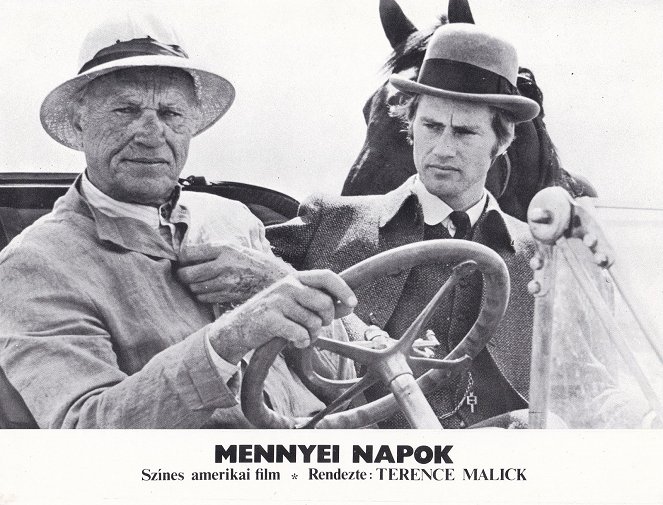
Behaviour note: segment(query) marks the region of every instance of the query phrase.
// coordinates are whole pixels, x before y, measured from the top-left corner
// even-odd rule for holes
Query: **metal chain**
[[[473,385],[473,378],[471,372],[472,371],[468,371],[468,379],[467,386],[463,395],[453,410],[447,413],[438,416],[439,421],[445,420],[456,414],[460,409],[462,407],[463,403],[471,390]],[[455,390],[458,391],[458,388]]]

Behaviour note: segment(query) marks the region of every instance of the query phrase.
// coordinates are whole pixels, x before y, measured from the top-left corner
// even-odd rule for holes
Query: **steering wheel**
[[[413,428],[441,428],[440,422],[423,395],[446,383],[469,367],[471,361],[487,344],[505,312],[509,297],[510,285],[507,267],[499,255],[486,246],[465,240],[443,239],[408,244],[379,254],[365,260],[344,271],[340,275],[352,289],[386,275],[395,275],[416,266],[435,263],[456,263],[450,277],[397,342],[387,338],[380,338],[382,348],[373,348],[368,341],[343,342],[319,336],[313,345],[319,349],[332,351],[366,366],[366,373],[359,379],[345,381],[325,379],[313,372],[311,361],[312,349],[304,350],[302,364],[304,371],[312,382],[341,390],[341,394],[322,411],[310,418],[293,418],[274,412],[265,405],[263,399],[264,381],[274,360],[287,344],[285,339],[275,338],[258,348],[254,353],[245,371],[241,391],[241,404],[244,415],[255,426],[261,428],[361,428],[386,419],[400,407]],[[427,324],[443,298],[460,280],[476,270],[482,271],[484,284],[483,303],[476,321],[468,333],[444,359],[424,358],[410,355],[411,348],[422,328]],[[346,406],[349,401],[379,380],[389,385],[392,393],[368,404],[338,412],[334,411]],[[415,380],[409,364],[428,366],[428,371]],[[387,337],[386,333],[374,326],[368,326],[366,337]]]

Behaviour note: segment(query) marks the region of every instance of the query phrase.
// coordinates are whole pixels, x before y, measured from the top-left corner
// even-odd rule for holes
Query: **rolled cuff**
[[[173,369],[166,368],[165,371],[176,384],[177,388],[188,407],[193,410],[203,410],[232,407],[237,404],[235,395],[227,384],[229,377],[224,379],[220,374],[208,350],[208,326],[205,326],[191,335],[182,342],[168,349],[164,353],[172,353],[181,356],[180,366]]]

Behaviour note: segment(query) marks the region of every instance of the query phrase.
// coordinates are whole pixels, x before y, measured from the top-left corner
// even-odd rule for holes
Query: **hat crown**
[[[127,42],[132,40],[150,38],[164,45],[171,45],[182,46],[182,41],[174,28],[164,23],[153,15],[147,13],[138,15],[134,14],[128,14],[105,22],[89,32],[82,44],[79,54],[79,69],[91,61],[99,51],[112,46],[118,42]]]
[[[108,21],[92,30],[84,41],[79,55],[80,63],[77,75],[59,85],[46,96],[40,108],[40,117],[42,125],[48,134],[58,142],[75,150],[83,150],[80,139],[71,122],[71,105],[79,93],[90,81],[121,69],[142,67],[179,69],[191,74],[202,117],[194,136],[204,131],[224,115],[233,102],[235,95],[234,86],[225,78],[210,69],[195,58],[190,59],[182,47],[181,41],[175,30],[150,14],[134,14]]]
[[[390,82],[398,89],[408,93],[423,94],[487,105],[506,111],[515,122],[523,122],[534,118],[541,112],[538,103],[531,99],[520,95],[517,85],[519,65],[516,51],[513,45],[500,37],[484,31],[473,24],[459,23],[450,23],[437,29],[430,38],[422,66],[419,71],[416,82],[396,74],[390,75]]]
[[[512,44],[498,36],[484,31],[473,24],[461,23],[450,23],[437,29],[430,39],[424,59],[424,66],[428,60],[437,59],[455,61],[475,66],[487,70],[503,77],[515,87],[517,83],[518,69],[518,63],[517,52]]]

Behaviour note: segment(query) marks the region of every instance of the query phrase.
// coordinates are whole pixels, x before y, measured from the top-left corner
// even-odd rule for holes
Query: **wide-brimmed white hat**
[[[43,127],[49,135],[61,144],[77,150],[82,150],[70,121],[70,113],[72,101],[78,92],[93,79],[120,69],[135,67],[167,67],[183,69],[193,77],[197,97],[200,103],[202,118],[195,136],[210,127],[230,108],[235,96],[234,87],[228,80],[209,70],[201,63],[190,59],[182,47],[175,31],[152,16],[140,15],[106,22],[90,32],[83,43],[79,58],[79,71],[77,76],[65,82],[50,92],[43,102],[40,111],[40,118]]]
[[[423,94],[487,104],[505,110],[511,113],[517,123],[535,118],[539,113],[540,107],[535,101],[520,95],[517,88],[518,60],[516,51],[511,43],[472,24],[460,23],[449,23],[438,28],[431,37],[427,47],[423,63],[416,82],[397,75],[391,75],[390,82],[397,88],[408,93]]]

